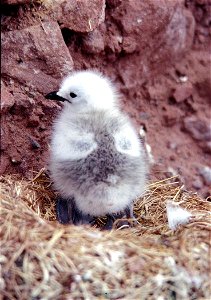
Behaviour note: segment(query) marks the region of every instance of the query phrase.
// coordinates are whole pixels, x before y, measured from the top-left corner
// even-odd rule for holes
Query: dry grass
[[[124,299],[128,300],[139,299],[180,299],[210,299],[209,279],[210,271],[209,267],[210,231],[210,201],[202,199],[195,194],[189,193],[181,188],[174,178],[151,184],[143,197],[137,200],[134,210],[139,224],[132,228],[107,232],[101,231],[97,228],[66,226],[62,226],[55,221],[55,212],[54,208],[55,196],[50,187],[51,183],[42,170],[32,181],[18,180],[12,176],[1,177],[1,189],[0,193],[1,203],[1,221],[0,225],[1,243],[0,262],[2,266],[0,284],[1,292],[5,299],[69,299]],[[188,225],[179,227],[175,232],[168,229],[166,211],[166,204],[168,200],[176,201],[183,207],[191,211],[194,216]],[[94,227],[100,227],[103,221],[98,219]]]

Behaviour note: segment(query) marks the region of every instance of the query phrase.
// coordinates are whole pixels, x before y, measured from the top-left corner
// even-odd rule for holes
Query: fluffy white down
[[[178,204],[171,201],[168,201],[166,205],[167,212],[168,224],[170,229],[174,230],[180,225],[182,225],[187,224],[190,220],[190,216],[191,218],[192,214],[186,210],[180,207]]]
[[[136,157],[140,156],[140,143],[138,139],[134,129],[130,126],[127,123],[123,128],[114,135],[116,149],[121,153]]]
[[[72,107],[68,105],[69,109],[74,109],[72,110],[76,111],[76,106],[80,112],[93,110],[94,109],[112,109],[116,106],[118,106],[118,96],[116,91],[114,87],[111,83],[107,78],[103,77],[103,75],[97,72],[91,71],[81,71],[73,73],[66,77],[62,83],[60,88],[57,94],[62,97],[69,100],[73,103]],[[69,96],[71,91],[77,94],[77,98],[73,99]],[[75,106],[80,103],[83,105]]]
[[[93,188],[91,192],[87,193],[85,197],[81,195],[80,190],[72,190],[68,182],[61,181],[59,180],[55,182],[57,188],[63,196],[68,198],[74,194],[75,200],[78,208],[85,213],[95,216],[102,216],[108,213],[113,213],[123,211],[126,207],[126,206],[131,204],[133,200],[134,200],[144,191],[145,183],[145,177],[143,173],[143,181],[140,180],[140,185],[135,187],[131,188],[128,184],[120,183],[114,186],[109,186],[104,183],[98,184]]]

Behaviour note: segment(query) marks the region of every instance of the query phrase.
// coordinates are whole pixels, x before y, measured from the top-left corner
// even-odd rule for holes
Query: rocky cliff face
[[[147,141],[151,146],[155,162],[151,172],[151,178],[161,178],[169,175],[180,174],[187,187],[197,190],[207,196],[210,173],[203,173],[204,168],[209,171],[211,146],[210,127],[210,96],[211,92],[209,71],[210,61],[209,51],[210,19],[207,0],[178,0],[172,1],[164,0],[134,1],[108,0],[70,1],[36,1],[4,0],[2,19],[2,83],[1,88],[2,102],[1,173],[18,173],[28,177],[47,165],[50,135],[53,120],[60,109],[58,104],[45,100],[44,94],[57,89],[62,78],[72,70],[94,68],[111,77],[121,92],[123,108],[131,115],[139,130],[141,125],[146,132]]]

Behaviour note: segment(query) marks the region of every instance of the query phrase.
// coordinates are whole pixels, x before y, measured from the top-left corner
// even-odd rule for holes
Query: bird
[[[120,95],[112,81],[97,70],[83,70],[70,73],[61,83],[59,90],[51,92],[45,96],[47,99],[60,101],[64,103],[63,107],[53,126],[50,148],[50,156],[49,169],[54,186],[58,193],[56,208],[57,218],[60,223],[65,224],[71,223],[76,225],[81,224],[92,224],[94,218],[102,216],[108,217],[104,229],[111,229],[115,220],[124,216],[128,219],[133,217],[133,202],[144,191],[147,178],[148,164],[144,147],[129,117],[120,107]]]

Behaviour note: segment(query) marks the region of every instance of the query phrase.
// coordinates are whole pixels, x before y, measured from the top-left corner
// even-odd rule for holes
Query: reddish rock
[[[202,148],[205,153],[211,154],[211,140],[209,141],[204,141],[199,143],[200,147]]]
[[[2,115],[1,118],[1,132],[0,130],[1,135],[0,150],[2,155],[2,151],[3,152],[7,149],[9,141],[8,140],[8,131],[5,127],[4,125],[7,121],[5,116],[7,115]]]
[[[106,5],[110,8],[114,8],[118,6],[122,3],[122,0],[107,0],[106,3]]]
[[[181,58],[181,54],[187,52],[190,48],[192,46],[194,34],[195,26],[195,21],[192,15],[189,11],[185,10],[179,5],[178,5],[175,10],[167,29],[166,36],[165,46],[170,50],[170,46],[171,48],[172,54],[171,52],[172,57],[174,57],[178,56],[179,51],[180,53],[179,57],[180,56]]]
[[[122,43],[121,48],[124,53],[135,54],[130,56],[122,55],[118,61],[118,70],[121,71],[121,77],[123,82],[127,88],[132,88],[137,82],[138,77],[140,85],[155,72],[163,72],[169,64],[177,59],[181,58],[183,54],[189,50],[192,44],[193,40],[195,24],[192,14],[185,10],[181,5],[181,1],[154,0],[144,1],[135,0],[131,1],[123,1],[116,7],[110,11],[111,17],[116,23],[122,36]],[[108,42],[108,46],[111,47],[112,41],[111,38]]]
[[[172,127],[173,126],[177,123],[178,123],[180,119],[182,114],[180,110],[177,108],[170,106],[164,106],[166,107],[162,107],[164,108],[163,119],[163,124],[168,127]]]
[[[195,2],[200,5],[206,4],[209,0],[196,0]]]
[[[101,53],[104,49],[104,41],[103,37],[101,33],[98,29],[93,30],[95,31],[89,33],[84,36],[83,41],[83,48],[85,52],[94,54]]]
[[[168,141],[167,146],[168,148],[172,150],[176,150],[178,147],[177,143],[170,141]]]
[[[69,52],[65,44],[58,24],[54,22],[43,22],[42,25],[37,25],[26,28],[27,29],[18,30],[2,33],[2,75],[7,77],[12,78],[20,83],[40,92],[44,94],[58,87],[58,79],[60,79],[73,69],[73,62]]]
[[[0,165],[0,173],[1,175],[5,173],[7,169],[7,168],[10,164],[11,163],[9,159],[6,155],[1,154]]]
[[[85,0],[81,1],[73,0],[70,1],[66,0],[57,0],[50,4],[49,9],[51,9],[51,17],[55,18],[59,23],[61,28],[67,28],[77,32],[89,32],[94,30],[98,25],[104,21],[105,17],[105,0]]]
[[[113,35],[109,35],[109,39],[108,37],[107,42],[106,49],[109,51],[107,52],[120,53],[122,49],[121,45],[122,43],[122,38],[121,36],[112,34]],[[114,57],[114,61],[116,59],[115,55]]]
[[[177,87],[173,94],[174,99],[179,103],[182,102],[191,96],[193,92],[193,88],[191,83],[186,83],[182,84],[178,86]]]
[[[121,27],[124,36],[132,37],[135,35],[140,48],[144,49],[145,47],[149,48],[153,43],[163,47],[164,46],[172,47],[171,51],[177,51],[191,46],[194,32],[194,20],[190,13],[184,10],[181,6],[181,1],[179,0],[174,1],[162,0],[156,0],[142,1],[136,0],[132,1],[126,0],[117,5],[117,9],[110,13],[115,20]]]
[[[40,118],[38,116],[34,115],[30,116],[30,117],[28,121],[28,124],[26,124],[30,127],[38,127],[40,123]]]
[[[119,25],[124,35],[132,36],[134,34],[141,37],[146,44],[146,37],[150,31],[152,35],[157,33],[156,27],[160,28],[161,24],[165,26],[166,20],[169,21],[170,14],[169,14],[174,5],[170,5],[164,0],[160,0],[156,1],[150,0],[146,2],[137,0],[131,1],[127,0],[125,1],[121,1],[121,3],[118,3],[116,8],[111,13],[112,16]],[[150,18],[153,14],[154,18]]]
[[[211,33],[209,30],[211,19],[210,9],[211,1],[209,0],[197,0],[193,1],[186,1],[186,7],[192,11],[195,18],[198,24],[196,30],[194,40],[195,45],[198,49],[202,43],[210,48],[210,39]]]
[[[191,136],[195,139],[199,141],[210,141],[211,139],[211,123],[204,120],[199,119],[195,116],[190,116],[192,117],[186,117],[184,120],[184,129],[188,132],[189,132]]]
[[[174,126],[177,122],[177,117],[172,115],[164,114],[163,115],[163,124],[168,127],[170,127]]]
[[[208,103],[210,103],[211,101],[211,78],[208,73],[207,75],[208,75],[206,79],[202,81],[196,83],[196,87],[200,96],[203,98],[207,98]],[[210,64],[210,62],[208,66],[209,68]]]
[[[133,37],[124,37],[122,45],[123,51],[126,53],[132,53],[136,51],[137,49],[138,51],[138,46],[136,42],[136,39]]]
[[[35,103],[33,103],[27,95],[19,91],[20,92],[15,91],[14,93],[13,91],[14,100],[15,98],[15,103],[13,109],[13,114],[16,115],[20,115],[26,117],[26,115],[28,120],[28,114],[31,113],[32,110]]]
[[[21,164],[22,160],[22,155],[18,152],[20,151],[14,151],[12,155],[10,157],[11,161],[14,165]]]
[[[8,112],[9,109],[14,105],[15,101],[13,96],[7,89],[3,82],[1,82],[1,111],[4,112]]]

